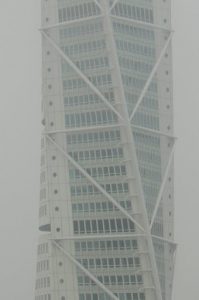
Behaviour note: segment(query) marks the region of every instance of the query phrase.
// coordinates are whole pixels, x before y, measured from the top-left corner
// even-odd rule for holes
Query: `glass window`
[[[118,241],[115,241],[114,239],[113,244],[113,249],[117,250],[118,248]]]
[[[109,223],[109,221],[108,220],[104,220],[104,224],[105,232],[110,232]]]
[[[79,221],[80,229],[80,233],[84,233],[85,231],[84,221]]]
[[[95,259],[89,259],[89,266],[90,268],[94,268],[95,267],[94,260]]]
[[[128,232],[128,224],[127,219],[124,219],[122,220],[123,224],[123,228],[124,232]]]
[[[100,259],[96,259],[96,267],[99,268],[101,267],[101,260]]]
[[[122,224],[121,219],[116,219],[117,228],[117,232],[122,232]]]
[[[129,276],[128,275],[124,275],[124,281],[125,285],[128,285],[129,283]]]
[[[97,224],[96,220],[92,220],[92,232],[95,233],[97,232]]]
[[[81,249],[84,251],[86,251],[87,247],[86,246],[86,242],[81,242]]]
[[[109,276],[104,276],[104,283],[105,285],[109,285]]]
[[[85,223],[86,227],[86,231],[87,233],[91,233],[91,225],[89,220],[86,220]]]
[[[122,276],[117,276],[117,279],[118,285],[122,285],[123,284],[123,280]]]
[[[103,224],[102,220],[98,220],[98,228],[99,232],[103,232]]]
[[[77,221],[73,221],[74,233],[78,233],[79,229],[78,226],[78,222]]]
[[[136,279],[135,275],[131,275],[130,277],[131,281],[132,284],[136,284]]]
[[[133,259],[131,256],[129,259],[128,257],[128,263],[129,267],[133,267],[134,266]]]
[[[110,226],[111,232],[116,232],[116,228],[115,221],[114,219],[110,219]]]
[[[120,267],[120,259],[119,258],[115,258],[115,265],[116,267]]]
[[[114,259],[113,258],[109,258],[108,261],[108,263],[110,268],[114,267]]]

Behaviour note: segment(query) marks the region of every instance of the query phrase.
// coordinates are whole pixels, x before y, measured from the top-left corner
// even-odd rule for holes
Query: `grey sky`
[[[1,107],[0,112],[0,199],[1,203],[0,216],[1,243],[0,252],[0,299],[7,300],[22,300],[33,299],[33,292],[34,288],[38,213],[40,148],[40,84],[41,78],[40,73],[40,36],[37,29],[40,25],[40,1],[25,0],[15,1],[9,1],[1,0],[0,5],[0,100]],[[199,206],[199,137],[198,133],[199,125],[198,111],[199,107],[199,91],[198,76],[199,54],[199,3],[195,0],[174,0],[173,5],[173,25],[175,29],[174,46],[174,71],[175,133],[179,139],[177,145],[175,157],[176,205],[176,239],[179,244],[176,266],[175,284],[173,300],[198,299],[198,277],[199,261],[198,254],[199,240],[198,236],[199,228],[199,220],[198,216]]]

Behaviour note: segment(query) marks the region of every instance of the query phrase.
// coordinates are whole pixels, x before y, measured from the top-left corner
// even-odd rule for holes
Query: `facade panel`
[[[173,150],[174,146],[172,106],[172,75],[170,1],[136,0],[120,0],[116,1],[98,0],[42,0],[42,88],[43,132],[41,146],[41,184],[39,217],[41,236],[39,240],[35,300],[107,300],[111,299],[130,300],[171,300],[175,247],[173,233]]]

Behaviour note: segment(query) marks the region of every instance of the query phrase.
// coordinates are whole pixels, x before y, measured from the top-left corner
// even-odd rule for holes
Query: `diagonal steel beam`
[[[64,129],[49,131],[45,131],[44,130],[43,135],[45,135],[60,133],[68,133],[90,131],[112,129],[119,128],[123,126],[125,126],[121,123],[119,124],[110,125],[98,126],[82,127],[75,127]]]
[[[93,84],[82,72],[71,60],[60,48],[50,37],[45,31],[41,30],[42,35],[44,36],[47,41],[48,39],[48,41],[58,53],[67,63],[81,78],[91,89],[106,105],[109,109],[113,111],[119,118],[121,121],[122,119],[122,117],[118,111],[112,106],[98,89]]]
[[[113,4],[111,6],[109,11],[111,12],[111,11],[115,6],[117,4],[118,0],[114,0]]]
[[[164,238],[164,237],[159,236],[155,235],[151,235],[152,238],[157,239],[161,241],[169,244],[176,248],[177,247],[177,243],[172,240]]]
[[[150,133],[157,135],[164,136],[172,139],[175,140],[177,139],[175,136],[167,134],[167,133],[161,131],[148,128],[135,125],[130,126],[134,129],[136,129]]]
[[[132,113],[130,117],[130,120],[132,120],[135,114],[143,99],[148,89],[155,74],[160,64],[165,53],[167,49],[170,44],[173,34],[173,32],[172,31],[169,35],[165,44],[161,51],[161,52],[153,68],[153,69],[150,74],[144,87],[138,100]]]
[[[123,238],[133,238],[146,237],[146,235],[144,234],[135,234],[129,233],[131,234],[122,233],[120,234],[108,234],[88,235],[79,235],[65,236],[61,238],[58,239],[61,240],[84,240],[84,239],[89,240],[98,239],[96,240],[102,239],[106,239]],[[53,239],[54,241],[54,238]]]
[[[132,132],[128,111],[126,104],[125,94],[122,79],[120,67],[118,57],[116,50],[117,48],[115,43],[113,27],[110,15],[108,8],[108,4],[106,0],[102,0],[105,8],[105,16],[104,20],[105,20],[108,32],[109,45],[112,52],[112,58],[113,64],[115,68],[115,72],[117,76],[116,80],[121,92],[121,95],[123,107],[122,106],[126,126],[126,130],[129,141],[129,145],[131,152],[131,162],[135,168],[135,170],[137,177],[137,186],[139,194],[139,202],[142,213],[146,235],[150,260],[152,269],[152,277],[154,281],[157,300],[162,300],[161,288],[160,283],[154,252],[153,244],[150,230],[144,197],[139,168],[136,153],[135,144]]]
[[[43,27],[39,29],[40,31],[45,30],[66,26],[77,24],[83,22],[95,20],[98,18],[102,18],[103,17],[102,13],[101,15],[97,15],[85,18],[80,18],[68,21],[61,22],[51,25]]]
[[[161,185],[156,202],[156,203],[152,216],[150,226],[150,230],[151,230],[157,213],[161,200],[163,192],[164,192],[165,185],[167,180],[173,158],[174,153],[175,143],[173,143],[173,145],[169,158],[166,169],[164,175]]]
[[[172,30],[168,28],[152,23],[140,21],[132,18],[123,17],[111,14],[111,18],[119,20],[130,23],[145,27],[154,29],[161,30],[168,32],[172,32]]]
[[[103,284],[89,271],[80,263],[67,251],[61,246],[60,245],[56,240],[52,240],[52,242],[65,256],[83,272],[93,281],[107,294],[113,299],[115,300],[119,300],[119,298],[117,297]]]
[[[137,226],[141,231],[145,232],[144,228],[122,207],[115,199],[102,188],[100,184],[91,177],[75,160],[67,153],[48,135],[46,135],[46,138],[63,154],[73,165],[76,168],[95,186],[104,196],[118,208],[121,212]]]
[[[101,11],[103,10],[102,7],[97,0],[94,0],[95,4],[99,7]]]

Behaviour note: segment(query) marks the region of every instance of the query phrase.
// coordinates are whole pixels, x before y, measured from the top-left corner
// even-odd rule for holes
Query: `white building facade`
[[[170,0],[42,0],[42,90],[43,132],[41,146],[41,182],[39,220],[40,236],[39,240],[35,294],[35,300],[171,300],[176,245],[173,234],[173,156],[175,141],[173,134],[172,74],[171,29]]]

